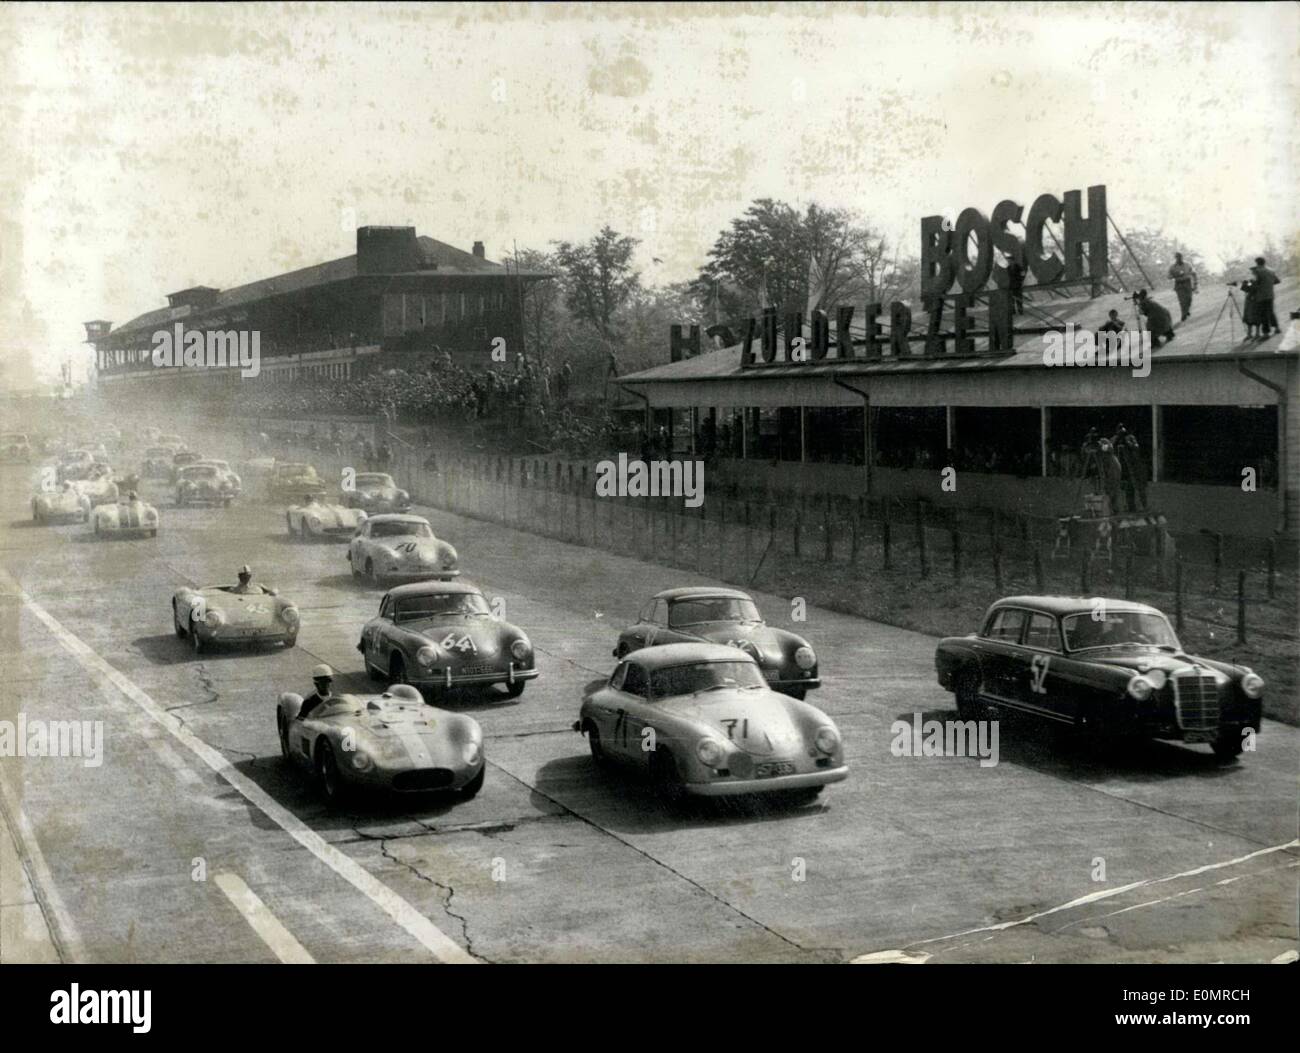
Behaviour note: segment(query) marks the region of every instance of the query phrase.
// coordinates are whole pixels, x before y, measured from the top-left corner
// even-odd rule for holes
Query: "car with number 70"
[[[1102,737],[1145,737],[1208,744],[1222,760],[1238,757],[1249,737],[1260,732],[1264,680],[1246,666],[1189,655],[1163,613],[1154,607],[1126,600],[1049,596],[1014,596],[999,600],[989,608],[977,633],[940,640],[934,657],[939,685],[955,694],[959,717],[965,720],[984,719],[1004,711],[1020,713]]]

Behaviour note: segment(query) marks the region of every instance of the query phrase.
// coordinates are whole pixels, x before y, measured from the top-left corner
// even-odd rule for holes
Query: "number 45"
[[[1031,690],[1038,694],[1046,694],[1045,679],[1050,667],[1050,655],[1033,655],[1031,662]]]

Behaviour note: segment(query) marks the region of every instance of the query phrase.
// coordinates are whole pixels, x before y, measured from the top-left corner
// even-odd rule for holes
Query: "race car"
[[[613,653],[618,659],[643,647],[694,641],[720,643],[739,648],[754,657],[770,686],[795,698],[803,698],[808,690],[820,687],[817,656],[807,640],[792,632],[766,625],[751,597],[741,591],[723,588],[692,587],[663,590],[649,599],[640,612],[637,622],[622,631]]]
[[[223,459],[205,458],[194,463],[198,465],[209,465],[216,469],[219,476],[229,482],[233,496],[239,496],[243,490],[241,477],[231,467],[228,461]]]
[[[25,463],[30,461],[35,453],[26,433],[16,432],[5,432],[0,434],[0,461]]]
[[[295,646],[300,625],[300,616],[297,606],[267,586],[252,584],[250,593],[238,592],[238,586],[209,586],[196,589],[184,587],[175,592],[172,602],[172,613],[175,632],[178,638],[188,638],[196,654],[215,644],[283,643],[287,649]]]
[[[173,460],[177,451],[168,446],[160,445],[154,445],[146,448],[139,474],[145,478],[154,479],[161,478],[170,480]]]
[[[85,477],[71,482],[72,488],[88,500],[92,508],[99,505],[116,502],[119,497],[120,491],[115,480],[113,470],[109,465],[96,462],[90,466]]]
[[[600,767],[612,762],[645,775],[666,795],[717,796],[789,791],[809,801],[827,785],[848,777],[840,734],[834,722],[816,707],[770,689],[753,657],[725,644],[679,643],[636,650],[621,660],[607,682],[599,683],[584,696],[575,729],[586,735],[594,762]]]
[[[267,496],[274,501],[304,501],[309,494],[325,489],[325,484],[313,466],[304,463],[292,462],[276,462],[267,478]]]
[[[88,439],[73,444],[74,449],[80,448],[89,452],[93,460],[100,463],[107,463],[109,459],[109,453],[104,442],[96,438],[92,439]]]
[[[182,469],[198,462],[201,458],[199,454],[188,450],[182,450],[173,454],[170,470],[170,481],[174,484],[178,482],[180,473]]]
[[[176,505],[180,507],[189,504],[220,504],[228,508],[237,492],[229,476],[223,476],[214,465],[206,463],[195,463],[180,468],[176,481]]]
[[[1048,596],[1012,596],[991,605],[977,633],[940,640],[934,656],[938,683],[955,694],[958,713],[963,720],[981,720],[1003,712],[1017,712],[1100,736],[1157,738],[1209,744],[1220,759],[1233,759],[1242,752],[1246,729],[1259,733],[1265,685],[1263,679],[1246,666],[1190,656],[1165,617],[1157,608],[1126,600]]]
[[[397,487],[391,475],[377,472],[357,473],[352,482],[354,487],[342,489],[342,503],[351,508],[360,508],[371,514],[388,512],[405,513],[411,508],[411,498],[408,492]]]
[[[56,478],[58,482],[73,481],[86,478],[92,468],[97,462],[91,450],[81,448],[75,448],[63,454],[56,468]]]
[[[32,497],[32,512],[34,521],[42,525],[53,522],[88,521],[92,508],[90,499],[75,488],[73,482],[67,482],[62,487],[37,493]]]
[[[342,801],[350,791],[361,788],[409,793],[438,790],[455,791],[469,799],[481,791],[486,773],[481,728],[472,717],[427,706],[415,688],[396,684],[387,691],[375,696],[342,694],[327,700],[302,719],[297,719],[304,700],[297,693],[280,694],[275,715],[283,759],[313,774],[320,793],[330,804]]]
[[[383,598],[378,615],[364,625],[357,645],[371,679],[410,684],[433,693],[455,687],[505,684],[509,698],[521,695],[528,680],[538,677],[532,646],[526,634],[516,626],[495,619],[486,599],[477,587],[464,581],[408,584],[391,589]]]
[[[457,552],[449,543],[436,538],[427,519],[412,515],[385,514],[368,517],[350,543],[347,555],[354,578],[364,576],[376,583],[437,579],[448,580],[459,576]]]
[[[286,511],[286,524],[290,535],[305,540],[316,538],[350,539],[367,519],[367,513],[358,509],[327,503],[323,492],[309,494],[305,504],[291,505]]]
[[[160,515],[155,507],[143,501],[134,493],[129,493],[113,503],[101,504],[94,508],[91,515],[94,533],[98,537],[121,537],[131,535],[157,536]]]

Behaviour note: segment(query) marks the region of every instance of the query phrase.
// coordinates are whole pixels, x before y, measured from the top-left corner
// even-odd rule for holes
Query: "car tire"
[[[285,649],[291,649],[297,646],[297,634],[287,637],[284,642]]]
[[[789,798],[792,803],[798,805],[805,805],[814,803],[822,793],[824,785],[801,788],[789,792]]]
[[[406,684],[405,662],[401,654],[394,654],[390,661],[389,678],[389,684]]]
[[[362,575],[355,562],[352,557],[350,550],[347,554],[347,558],[350,566],[351,575],[354,580],[360,579]]]
[[[592,721],[588,720],[585,724],[584,729],[588,739],[588,743],[593,762],[598,768],[609,767],[609,756],[605,753],[598,728]]]
[[[186,630],[178,618],[175,605],[175,601],[173,601],[173,621],[175,634],[178,639],[184,639],[186,635]]]
[[[680,800],[684,793],[679,770],[671,751],[658,747],[651,753],[650,772],[650,781],[653,792],[664,801],[673,802]]]
[[[229,508],[233,500],[229,498],[222,499],[222,506],[225,508]]]
[[[1220,761],[1230,761],[1239,757],[1244,748],[1242,738],[1241,729],[1228,729],[1227,733],[1222,732],[1211,745],[1215,755]]]
[[[507,684],[507,697],[512,699],[520,697],[523,693],[526,687],[527,681],[519,679]]]
[[[191,617],[189,624],[189,635],[191,642],[192,648],[195,654],[202,654],[206,645],[197,631],[195,620]]]
[[[790,697],[796,700],[802,701],[806,698],[807,688],[800,686],[793,686],[785,689],[785,693]]]
[[[475,797],[480,791],[484,785],[486,770],[486,762],[484,762],[477,775],[462,787],[461,793],[464,798],[469,799]]]
[[[384,679],[382,672],[378,670],[370,663],[368,659],[363,659],[365,671],[370,680],[378,682]]]
[[[104,535],[100,525],[100,520],[96,517],[93,527],[93,533],[97,539],[102,539]]]
[[[148,536],[151,538],[157,538],[157,530],[153,529],[148,532]]]
[[[373,559],[367,558],[365,566],[365,577],[375,584],[378,584],[378,579],[375,574],[374,570]]]
[[[631,649],[625,641],[620,641],[615,650],[615,657],[621,661],[629,653]]]
[[[347,785],[343,779],[331,746],[327,741],[322,740],[318,746],[314,765],[318,790],[328,805],[335,806],[347,799]]]
[[[277,728],[281,751],[283,760],[288,764],[291,760],[287,733],[288,727],[286,720],[282,712],[277,712]]]
[[[980,677],[978,667],[969,664],[958,672],[954,685],[957,712],[961,720],[978,720],[984,717],[985,708],[979,697]]]
[[[293,525],[290,515],[286,511],[285,518],[287,533],[291,539],[296,539],[298,535]]]

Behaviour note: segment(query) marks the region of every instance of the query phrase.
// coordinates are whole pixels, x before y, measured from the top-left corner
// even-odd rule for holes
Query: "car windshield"
[[[386,474],[373,473],[358,474],[355,478],[355,483],[357,487],[395,487],[392,477]]]
[[[426,594],[402,598],[397,602],[393,621],[402,622],[452,615],[490,615],[490,610],[484,596],[474,593],[445,593],[441,594]]]
[[[668,620],[669,627],[678,628],[709,622],[725,621],[756,622],[761,620],[758,610],[752,600],[726,597],[703,597],[673,602],[669,607]]]
[[[370,523],[369,536],[373,538],[404,537],[412,537],[426,539],[432,538],[433,534],[430,526],[426,523],[420,523],[403,521],[395,522],[372,522]]]
[[[215,469],[228,472],[229,468],[228,462],[216,460],[202,462],[205,464],[212,467]]]
[[[205,479],[210,479],[216,477],[216,469],[209,466],[195,466],[186,469],[181,473],[183,478],[188,480]]]
[[[1094,617],[1093,612],[1066,616],[1062,623],[1067,649],[1071,651],[1129,645],[1141,645],[1176,650],[1180,647],[1178,639],[1162,614],[1136,611],[1106,611],[1103,617]]]
[[[284,476],[315,475],[315,469],[305,464],[281,464],[276,466],[276,474]]]
[[[751,689],[762,688],[765,682],[757,666],[751,662],[735,661],[712,661],[664,668],[649,672],[650,698],[662,699],[705,691],[740,688]]]

